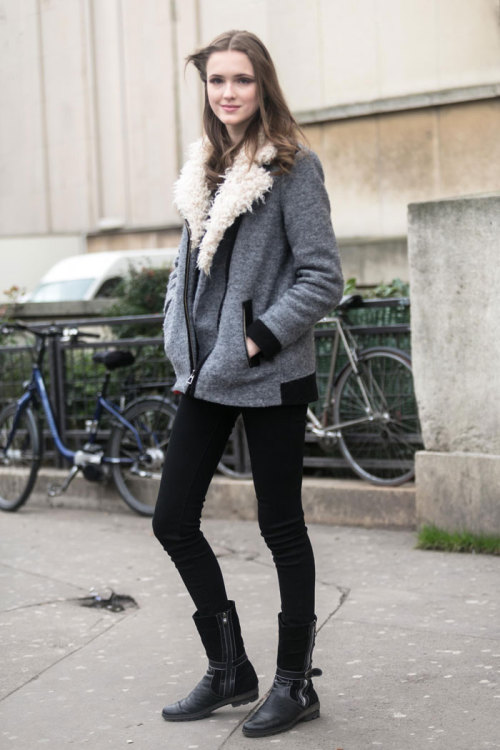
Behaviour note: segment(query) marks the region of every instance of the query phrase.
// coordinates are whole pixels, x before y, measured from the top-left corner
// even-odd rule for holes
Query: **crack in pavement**
[[[242,552],[220,544],[219,547],[227,551],[227,556],[234,555],[246,561],[250,561],[262,566],[272,569],[275,569],[275,563],[271,560],[265,560],[260,557],[261,553],[257,552]],[[326,581],[316,576],[316,584],[320,584],[324,586],[337,588],[340,592],[349,591],[350,590],[329,581]],[[226,555],[222,555],[224,558]]]
[[[84,643],[65,654],[31,677],[0,698],[0,703],[2,702],[37,679],[44,674],[71,656],[81,651],[96,640],[107,633],[113,628],[118,626],[129,617],[134,617],[138,613],[134,612],[120,615],[118,620],[112,623],[106,628],[99,633],[96,634]]]
[[[43,606],[70,601],[72,600],[64,597],[60,597],[60,598],[44,601],[25,604],[20,605],[11,607],[0,611],[2,615],[3,614],[10,613],[35,607],[39,607]]]
[[[224,544],[220,544],[214,543],[214,546],[220,548],[218,549],[223,550],[222,554],[216,554],[216,557],[223,557],[232,555],[243,558],[243,559],[252,561],[259,556],[260,553],[256,552],[250,552],[246,553],[239,550],[234,549]]]
[[[350,594],[351,590],[349,588],[335,585],[335,587],[341,594],[339,602],[337,606],[326,618],[322,624],[318,627],[316,632],[319,633],[321,630],[329,621],[341,608],[348,598]]]
[[[86,588],[78,584],[75,584],[71,582],[45,574],[11,565],[2,562],[0,565],[2,567],[31,576],[40,578],[54,582],[63,584],[77,589],[86,590]]]

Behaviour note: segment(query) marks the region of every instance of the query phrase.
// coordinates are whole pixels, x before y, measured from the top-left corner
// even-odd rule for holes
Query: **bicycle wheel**
[[[30,409],[25,409],[19,417],[16,431],[6,455],[4,451],[17,408],[17,404],[11,404],[4,408],[0,414],[0,510],[15,511],[28,499],[35,482],[41,458],[41,449],[40,436],[36,419]]]
[[[341,373],[335,389],[333,406],[334,424],[340,424],[353,420],[365,420],[360,423],[339,428],[339,447],[352,468],[359,476],[377,485],[399,485],[414,478],[414,452],[423,448],[412,376],[411,361],[404,353],[387,348],[375,348],[360,352],[359,360],[360,381],[364,388],[371,406],[372,414],[371,422],[367,418],[367,408],[358,379],[349,364]]]
[[[220,472],[224,475],[231,478],[247,479],[252,477],[248,446],[244,427],[243,418],[239,415],[229,438],[222,458],[217,467]]]
[[[112,459],[127,459],[128,463],[112,463],[112,475],[116,486],[123,499],[132,509],[140,514],[151,516],[154,511],[158,490],[157,483],[147,480],[161,478],[163,462],[176,412],[176,408],[171,403],[160,398],[152,396],[132,403],[123,413],[124,418],[134,427],[140,437],[143,451],[141,451],[134,433],[120,423],[114,428],[110,440],[110,455]]]

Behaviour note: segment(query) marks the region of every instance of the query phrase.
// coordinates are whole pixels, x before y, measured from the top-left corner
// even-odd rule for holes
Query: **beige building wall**
[[[83,233],[89,249],[169,244],[180,223],[172,204],[172,186],[189,143],[200,134],[202,89],[194,69],[184,72],[184,58],[197,46],[227,28],[246,28],[259,34],[271,50],[288,102],[323,161],[336,230],[344,250],[346,271],[368,282],[405,272],[406,204],[413,201],[498,189],[500,62],[500,2],[494,0],[168,0],[2,0],[0,7],[0,93],[4,115],[0,120],[0,260],[3,237]]]
[[[326,122],[305,127],[311,146],[321,155],[326,172],[326,181],[336,219],[336,230],[341,237],[366,236],[372,235],[382,237],[406,234],[407,203],[447,196],[493,191],[500,187],[500,98],[464,103],[405,110]]]
[[[260,35],[269,47],[277,66],[280,78],[292,109],[299,112],[417,93],[500,82],[500,8],[497,0],[324,0],[200,0],[201,38],[204,43],[225,28],[246,28]]]

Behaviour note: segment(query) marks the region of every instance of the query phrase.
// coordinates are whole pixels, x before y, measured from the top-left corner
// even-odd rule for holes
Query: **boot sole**
[[[213,705],[195,713],[187,714],[188,713],[171,714],[162,712],[163,718],[167,721],[192,721],[201,719],[207,717],[214,711],[222,707],[229,705],[235,707],[253,702],[258,699],[258,691],[248,691],[250,692],[238,696],[234,696],[220,701]]]
[[[243,726],[242,731],[245,736],[250,737],[262,737],[276,734],[290,730],[297,724],[301,722],[310,721],[320,717],[320,708],[319,703],[317,703],[307,709],[295,719],[287,724],[267,730],[265,729],[247,729]]]

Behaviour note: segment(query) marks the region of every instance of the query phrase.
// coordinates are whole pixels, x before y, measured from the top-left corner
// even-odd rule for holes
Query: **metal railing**
[[[163,339],[161,335],[135,338],[121,338],[114,333],[130,325],[150,326],[153,333],[161,324],[163,315],[152,315],[74,319],[54,322],[65,326],[82,328],[83,338],[85,328],[102,331],[102,339],[69,344],[55,338],[49,340],[44,374],[60,435],[68,446],[75,447],[81,443],[85,435],[85,421],[92,417],[96,394],[103,379],[103,366],[93,363],[92,356],[98,349],[123,348],[132,351],[136,358],[133,366],[113,372],[108,397],[121,405],[141,395],[156,393],[176,401],[171,391],[174,375],[172,368],[163,351]],[[369,318],[369,325],[362,325],[355,321],[360,315],[356,309],[348,314],[354,326],[350,329],[358,338],[361,347],[380,345],[388,345],[410,351],[409,300],[374,300],[365,302],[362,309]],[[32,356],[31,340],[21,343],[0,345],[0,408],[20,395],[23,382],[30,377]],[[317,377],[321,400],[328,376],[333,330],[320,325],[315,329],[317,364]],[[339,452],[323,455],[316,444],[306,444],[305,467],[313,469],[342,469],[348,465]],[[45,458],[59,465],[62,460],[51,448],[50,441],[46,441]],[[44,327],[47,322],[29,325]],[[339,365],[344,364],[339,357]]]

